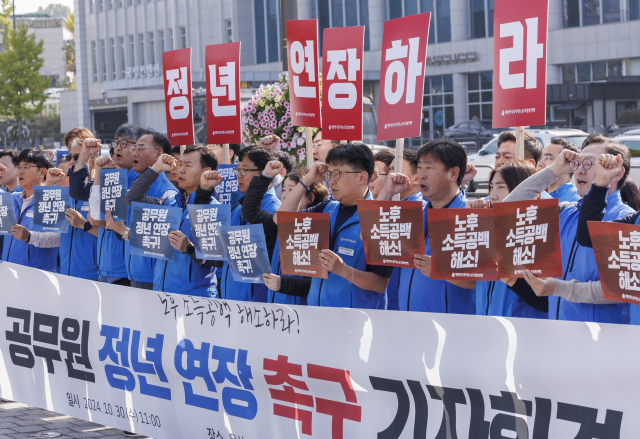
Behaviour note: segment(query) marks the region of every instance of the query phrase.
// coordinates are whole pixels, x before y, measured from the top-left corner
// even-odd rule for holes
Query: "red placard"
[[[377,132],[377,140],[383,140],[421,136],[422,103],[425,65],[430,19],[430,13],[424,13],[385,21],[382,48],[380,83],[380,90]]]
[[[497,261],[494,227],[494,216],[493,209],[430,209],[428,213],[429,236],[432,260],[432,278],[447,280],[472,280],[477,281],[498,280]]]
[[[205,50],[207,105],[207,144],[218,144],[241,143],[240,92],[240,42],[229,43],[206,46]]]
[[[317,19],[310,20],[287,20],[287,39],[288,71],[291,113],[291,121],[293,125],[308,127],[321,127],[320,106],[320,99],[318,63]]]
[[[640,227],[635,225],[606,222],[588,222],[589,231],[600,277],[601,285],[605,299],[627,302],[636,305],[640,305]]]
[[[414,259],[415,254],[425,254],[425,247],[422,202],[414,201],[380,201],[358,200],[357,204],[362,236],[367,264],[374,265],[393,266],[415,268]]]
[[[522,278],[524,269],[528,269],[538,277],[562,277],[562,265],[559,228],[558,199],[546,199],[540,200],[494,203],[494,221],[498,260],[498,270],[500,278]]]
[[[323,139],[336,140],[362,140],[363,108],[362,100],[363,86],[363,75],[362,68],[364,37],[364,26],[357,27],[325,28],[323,34],[323,88],[322,133]]]
[[[493,128],[499,128],[517,126],[542,125],[546,124],[546,89],[548,0],[532,0],[524,2],[518,2],[510,0],[496,0],[494,16],[494,67],[493,90]]]
[[[329,248],[330,214],[320,213],[296,212],[278,212],[278,238],[280,252],[281,272],[286,274],[327,279],[328,275],[326,268],[320,261],[320,251]]]
[[[191,60],[191,48],[163,52],[163,70],[167,131],[169,140],[172,146],[194,144],[194,127],[192,103]]]

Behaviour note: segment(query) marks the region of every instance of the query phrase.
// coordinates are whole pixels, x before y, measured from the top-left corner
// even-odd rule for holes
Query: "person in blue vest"
[[[562,176],[573,172],[578,195],[584,197],[591,189],[596,177],[596,169],[594,165],[600,156],[604,154],[620,155],[623,161],[623,166],[611,183],[606,195],[607,207],[603,219],[609,221],[620,218],[634,211],[622,202],[618,188],[624,183],[630,168],[630,158],[628,148],[600,134],[593,134],[586,139],[579,155],[569,150],[564,150],[554,164],[535,174],[517,187],[505,201],[514,201],[522,199],[522,193],[542,191]],[[599,275],[593,250],[580,244],[577,240],[578,220],[581,214],[583,199],[576,203],[560,203],[559,208],[560,212],[559,217],[563,272],[562,280],[582,282],[599,281]],[[628,324],[630,320],[629,304],[623,303],[617,305],[603,304],[572,303],[561,297],[549,296],[549,318],[553,320],[567,320],[606,323],[617,323]]]
[[[249,188],[252,179],[259,176],[270,161],[278,160],[278,156],[273,150],[260,146],[249,146],[240,150],[238,154],[238,167],[236,168],[238,185],[238,191],[245,194]],[[229,263],[225,260],[222,270],[222,276],[220,280],[220,298],[225,299],[258,302],[267,302],[267,287],[263,284],[245,283],[235,281],[230,271]],[[272,187],[265,193],[260,209],[275,213],[281,204]],[[242,206],[245,199],[244,194],[238,205],[232,207],[231,218],[231,225],[236,226],[249,224],[242,214]],[[271,258],[275,244],[275,236],[266,236],[266,242],[269,258]],[[212,297],[218,296],[214,282],[215,273],[212,277],[209,293]],[[211,272],[216,273],[214,267]]]
[[[448,139],[438,139],[427,143],[418,150],[418,177],[423,198],[430,201],[423,204],[426,255],[415,255],[414,262],[417,269],[401,268],[399,286],[399,310],[465,314],[476,314],[475,295],[475,283],[467,281],[453,281],[435,280],[431,278],[431,255],[427,216],[430,209],[451,208],[464,208],[467,200],[460,188],[467,168],[466,154],[462,146]],[[382,192],[379,199],[390,199],[393,194],[402,192],[406,187],[396,184],[392,193]]]
[[[6,191],[11,193],[23,191],[18,182],[17,171],[19,152],[12,150],[2,150],[0,153],[0,184],[6,188]],[[3,252],[3,248],[4,236],[0,236],[0,259]],[[4,189],[0,188],[0,193],[6,192]]]
[[[369,147],[361,143],[350,143],[337,146],[327,154],[327,163],[317,162],[287,196],[278,212],[298,212],[299,203],[313,183],[328,181],[335,201],[326,201],[304,211],[330,214],[330,238],[329,249],[322,250],[320,258],[329,272],[327,279],[313,278],[306,303],[311,306],[341,307],[375,309],[386,288],[391,274],[391,267],[368,265],[366,261],[356,201],[364,199],[372,200],[368,186],[374,170],[374,157]],[[273,221],[278,222],[276,213]]]
[[[33,186],[40,186],[44,183],[48,169],[52,167],[49,157],[44,151],[27,149],[21,152],[18,158],[19,164],[17,168],[18,181],[23,191],[19,192],[13,192],[12,196],[17,224],[11,228],[12,235],[7,235],[4,243],[2,260],[47,271],[54,272],[57,267],[57,258],[60,234],[51,232],[33,232],[34,206]]]
[[[560,137],[550,139],[550,143],[543,148],[541,158],[535,170],[539,171],[554,163],[561,152],[567,149],[579,154],[579,149],[572,142]],[[571,181],[574,173],[564,175],[560,178],[551,186],[547,190],[550,196],[559,200],[559,202],[576,202],[580,200],[580,196],[578,195],[575,187]]]
[[[209,297],[209,292],[211,269],[195,257],[195,249],[187,204],[220,204],[213,196],[214,187],[222,182],[222,176],[216,171],[218,164],[215,154],[206,146],[192,145],[186,147],[179,162],[169,154],[161,155],[153,166],[146,168],[134,182],[125,198],[127,204],[137,202],[182,208],[182,217],[179,229],[168,233],[171,244],[175,250],[173,261],[157,260],[154,269],[153,290],[188,295]],[[149,189],[165,172],[169,172],[178,167],[178,181],[180,193],[162,197],[148,196]],[[127,228],[121,232],[125,239],[130,238],[130,229]]]

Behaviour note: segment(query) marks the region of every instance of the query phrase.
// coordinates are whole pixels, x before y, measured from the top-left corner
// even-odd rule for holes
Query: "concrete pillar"
[[[74,32],[76,40],[76,73],[78,120],[78,125],[89,128],[92,126],[89,106],[89,60],[90,56],[88,48],[86,21],[88,18],[86,2],[90,0],[76,0],[74,17],[76,16]]]

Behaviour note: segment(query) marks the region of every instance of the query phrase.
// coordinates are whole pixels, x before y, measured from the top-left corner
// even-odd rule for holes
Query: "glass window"
[[[369,23],[369,17],[368,0],[360,0],[360,25],[365,26],[364,45],[364,51],[370,51]]]
[[[121,73],[120,77],[123,78],[125,77],[126,60],[125,49],[125,42],[124,37],[119,37],[120,59],[120,69]]]
[[[620,0],[601,0],[603,4],[603,22],[605,23],[620,22],[621,20]]]
[[[493,72],[485,72],[477,74],[477,73],[467,75],[468,89],[468,100],[469,104],[468,109],[469,115],[469,119],[473,120],[480,119],[492,120],[492,98],[493,76]],[[478,91],[480,88],[481,92]]]
[[[485,21],[485,0],[470,0],[470,11],[471,15],[470,19],[471,31],[471,38],[483,38],[486,36]]]
[[[469,103],[479,103],[480,101],[480,93],[476,92],[470,92],[468,96],[468,99]]]
[[[443,76],[443,88],[445,93],[452,93],[453,91],[453,82],[451,74],[446,76]]]
[[[155,64],[155,49],[154,32],[150,32],[148,33],[149,43],[150,54],[149,61],[151,65]]]
[[[479,119],[481,118],[480,105],[475,104],[473,105],[469,105],[469,118],[473,120]]]
[[[430,29],[428,43],[434,45],[435,41],[436,32],[434,28],[435,18],[435,14],[434,0],[420,0],[420,13],[431,12]]]
[[[279,14],[280,8],[278,0],[267,0],[267,16],[268,42],[269,62],[274,62],[280,60],[280,36],[279,38],[280,31],[278,21],[279,23]]]
[[[454,124],[454,107],[452,106],[446,106],[444,107],[445,119],[445,127],[448,127]]]
[[[628,11],[629,16],[629,20],[636,20],[640,19],[640,0],[629,0]]]
[[[604,62],[597,62],[592,64],[593,81],[599,81],[606,80],[606,63]]]
[[[591,25],[600,24],[600,0],[583,0],[583,26]]]
[[[165,47],[164,32],[163,30],[159,30],[159,39],[160,51],[161,53],[165,51]]]
[[[580,0],[563,0],[563,23],[565,28],[577,27],[580,26]]]
[[[115,41],[114,37],[109,39],[110,50],[111,72],[111,79],[113,80],[117,79],[116,66],[116,56]]]
[[[431,90],[431,94],[443,93],[442,84],[442,77],[438,76],[439,77],[432,77],[431,80],[432,87]]]
[[[342,0],[331,0],[332,27],[343,27],[343,19]]]
[[[136,66],[135,57],[135,39],[133,35],[129,35],[129,51],[130,63],[130,67],[132,67]]]
[[[487,19],[488,17],[488,27],[487,29],[488,33],[488,37],[493,37],[494,27],[494,0],[487,0],[488,8]]]
[[[95,11],[95,0],[90,0],[89,2],[90,10],[90,14],[93,14]]]
[[[492,79],[493,73],[491,72],[480,73],[480,77],[481,89],[484,90],[492,90],[493,88],[493,81]]]
[[[187,48],[187,38],[186,27],[182,27],[180,28],[181,32],[181,38],[182,48]]]
[[[414,15],[418,13],[418,4],[417,0],[405,0],[405,11],[404,15],[407,16]]]
[[[97,58],[96,42],[92,41],[91,44],[92,62],[93,78],[93,82],[98,82]]]
[[[575,83],[575,65],[565,65],[561,68],[563,68],[563,83]]]
[[[103,0],[98,0],[99,4],[99,12],[103,12],[104,9]]]
[[[621,144],[622,143],[628,147],[631,157],[640,157],[640,141],[636,140],[621,140]]]
[[[144,34],[140,33],[139,35],[138,33],[139,49],[139,55],[140,65],[143,66],[145,65],[145,51],[144,38]]]
[[[622,76],[623,72],[622,71],[622,60],[617,60],[613,61],[609,61],[608,64],[608,77]]]
[[[228,20],[225,20],[226,28],[227,42],[233,42],[233,35],[232,22],[230,19],[226,19]]]
[[[429,37],[429,43],[432,44],[436,42],[446,42],[451,41],[450,2],[450,0],[387,0],[388,14],[390,19],[421,13],[431,12],[431,18]],[[488,0],[477,0],[483,2]],[[361,7],[361,15],[362,13],[362,5]]]
[[[436,0],[437,10],[436,12],[437,16],[437,40],[439,43],[451,41],[451,28],[450,5],[450,0]]]
[[[264,21],[265,17],[264,10],[263,0],[254,0],[255,22],[256,50],[256,62],[259,64],[266,63],[266,56],[265,25]]]
[[[113,8],[113,0],[108,0],[108,10],[112,10]]]
[[[103,39],[104,40],[100,40],[100,52],[102,67],[102,81],[106,81],[107,79],[106,51],[105,40]]]
[[[582,64],[578,64],[577,66],[578,82],[590,82],[591,80],[591,65],[588,63],[584,63]]]
[[[399,0],[389,0],[389,18],[392,19],[399,18],[403,16],[402,11],[402,4],[403,0],[397,1]]]
[[[563,110],[559,109],[559,105],[552,105],[551,107],[550,105],[551,112],[550,110],[551,121],[566,121],[567,119],[567,110]]]
[[[492,104],[483,104],[482,107],[482,119],[489,120],[493,119],[492,118]]]
[[[169,50],[174,50],[174,45],[173,30],[171,27],[168,31]]]
[[[358,26],[357,0],[345,0],[346,22],[346,26]]]
[[[470,91],[475,90],[479,90],[479,75],[473,74],[469,74],[471,75],[467,75],[468,79],[468,90]]]

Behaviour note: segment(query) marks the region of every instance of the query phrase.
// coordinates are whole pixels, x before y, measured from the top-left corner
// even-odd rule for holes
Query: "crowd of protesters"
[[[487,315],[627,324],[640,324],[640,307],[604,299],[586,221],[610,221],[639,224],[640,191],[629,177],[630,157],[627,147],[600,134],[592,134],[580,146],[558,137],[545,146],[525,132],[524,160],[516,160],[516,133],[507,130],[500,135],[487,199],[467,200],[466,185],[477,174],[460,145],[444,138],[430,141],[416,151],[405,148],[400,174],[391,148],[375,152],[362,143],[323,140],[320,130],[313,141],[315,164],[310,168],[296,168],[289,155],[275,148],[279,140],[271,135],[255,146],[230,145],[229,161],[237,163],[238,190],[244,195],[232,209],[231,225],[263,224],[272,273],[264,275],[264,284],[235,282],[227,262],[201,260],[196,257],[187,204],[218,204],[214,189],[223,179],[216,170],[223,157],[223,145],[171,147],[166,135],[127,123],[118,128],[108,156],[100,156],[102,145],[87,128],[72,129],[64,139],[69,153],[56,168],[51,154],[44,150],[0,151],[0,184],[12,195],[17,223],[0,241],[2,260],[70,276],[150,290],[234,300],[320,306]],[[540,278],[527,271],[524,278],[495,281],[449,281],[432,279],[428,219],[429,209],[466,208],[491,208],[495,203],[557,197],[558,201],[563,274],[561,278]],[[391,200],[397,193],[403,201],[423,202],[426,255],[415,255],[415,269],[370,265],[366,262],[356,200]],[[126,201],[178,207],[183,211],[180,228],[168,234],[176,253],[172,262],[130,254],[132,208],[126,221],[116,221],[108,210],[104,221],[100,221],[99,171],[110,167],[128,170]],[[326,279],[281,274],[278,240],[278,212],[328,212],[331,224],[329,250],[322,250],[320,259],[330,273]],[[69,233],[33,232],[34,205],[33,186],[68,186],[74,205],[65,211],[71,227]]]

